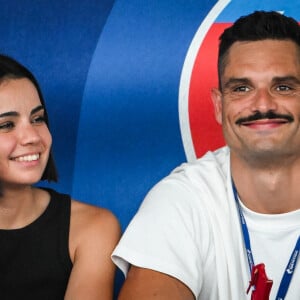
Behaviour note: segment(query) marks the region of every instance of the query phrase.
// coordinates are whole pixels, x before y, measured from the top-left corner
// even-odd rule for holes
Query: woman
[[[115,268],[110,259],[110,255],[120,236],[120,230],[118,222],[112,213],[104,209],[81,203],[72,199],[67,195],[60,194],[51,189],[39,188],[32,186],[41,179],[51,181],[57,181],[57,175],[51,151],[52,138],[49,131],[47,114],[44,101],[38,84],[31,72],[14,60],[4,55],[0,55],[0,182],[1,186],[0,207],[0,299],[73,299],[104,299],[112,299]]]

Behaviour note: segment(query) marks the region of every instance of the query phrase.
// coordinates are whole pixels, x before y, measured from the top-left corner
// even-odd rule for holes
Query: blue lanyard
[[[292,253],[288,263],[286,267],[277,293],[276,300],[283,300],[287,293],[296,265],[299,254],[300,248],[300,236],[299,236],[294,249]],[[244,240],[245,248],[247,253],[247,257],[250,270],[250,274],[254,265],[254,261],[252,252],[251,247],[249,233],[245,219],[239,202],[236,188],[233,182],[232,183],[233,191],[236,203],[237,203],[238,210],[240,218],[242,231]]]

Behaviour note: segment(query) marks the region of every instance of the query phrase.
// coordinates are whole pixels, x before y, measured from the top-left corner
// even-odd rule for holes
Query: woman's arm
[[[98,208],[74,201],[72,203],[71,215],[70,236],[69,245],[71,258],[73,262],[73,267],[65,296],[66,300],[74,300],[78,299],[93,300],[111,300],[113,297],[113,288],[115,272],[115,267],[111,260],[110,256],[120,237],[120,227],[118,222],[114,215],[107,210]]]

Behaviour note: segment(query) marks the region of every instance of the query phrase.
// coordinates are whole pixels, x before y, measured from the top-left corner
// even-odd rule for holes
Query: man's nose
[[[254,96],[254,98],[252,104],[252,109],[253,111],[257,111],[266,112],[272,110],[276,110],[277,106],[276,97],[274,97],[269,89],[263,88],[259,89],[258,89]]]

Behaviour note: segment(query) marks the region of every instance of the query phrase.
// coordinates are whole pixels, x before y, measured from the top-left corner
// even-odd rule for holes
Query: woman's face
[[[3,190],[10,188],[15,188],[21,185],[30,185],[39,181],[43,173],[47,163],[52,142],[52,138],[44,119],[44,108],[41,103],[37,90],[30,80],[24,78],[20,79],[8,79],[3,81],[0,85],[0,181]]]

